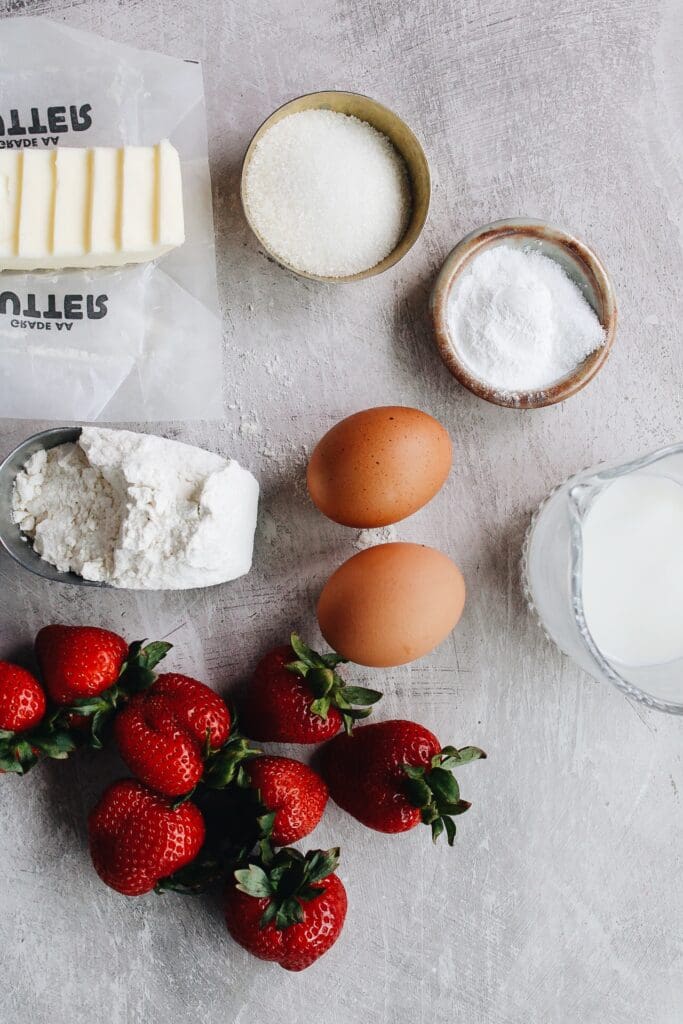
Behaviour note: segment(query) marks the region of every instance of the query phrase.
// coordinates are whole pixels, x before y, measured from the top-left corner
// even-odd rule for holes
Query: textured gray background
[[[237,456],[259,475],[265,494],[254,570],[248,578],[214,591],[162,596],[93,592],[44,584],[0,559],[0,656],[13,656],[46,621],[100,622],[133,637],[171,634],[177,646],[171,664],[226,690],[242,679],[259,652],[295,625],[315,641],[314,596],[329,571],[354,550],[355,534],[327,522],[307,505],[301,482],[306,450],[334,420],[380,401],[419,405],[445,422],[455,441],[454,473],[438,499],[399,528],[400,537],[429,542],[451,553],[465,571],[470,595],[462,624],[438,652],[413,667],[353,675],[387,691],[382,713],[417,717],[447,741],[483,744],[491,759],[462,773],[463,793],[474,801],[454,850],[432,847],[425,831],[394,839],[371,834],[331,807],[314,841],[341,843],[351,911],[341,941],[321,963],[298,977],[257,962],[229,941],[214,900],[126,899],[104,889],[92,874],[84,842],[84,816],[107,781],[121,771],[113,757],[79,758],[0,785],[2,1019],[9,1024],[156,1024],[162,1022],[321,1024],[446,1024],[677,1024],[683,1017],[683,901],[681,885],[681,722],[646,710],[584,677],[545,642],[519,598],[518,556],[528,515],[547,490],[572,471],[603,459],[634,454],[681,437],[681,363],[683,16],[679,0],[384,0],[80,2],[4,0],[3,13],[40,13],[136,45],[204,62],[226,352],[226,423],[159,427],[160,431]],[[425,142],[434,175],[433,207],[423,239],[402,265],[375,281],[327,288],[297,280],[265,260],[244,225],[237,194],[239,160],[252,131],[273,108],[294,95],[329,86],[365,91],[401,112]],[[616,348],[601,376],[582,394],[561,407],[525,414],[486,406],[460,389],[438,362],[424,317],[428,289],[443,258],[464,232],[495,217],[530,214],[568,227],[595,245],[613,274],[622,312]],[[3,422],[3,450],[43,424]]]

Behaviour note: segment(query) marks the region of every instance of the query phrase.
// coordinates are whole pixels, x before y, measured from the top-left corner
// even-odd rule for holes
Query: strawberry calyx
[[[467,811],[472,806],[469,802],[461,799],[459,785],[453,773],[454,769],[470,762],[486,758],[484,751],[472,745],[459,749],[452,746],[446,746],[432,758],[429,766],[403,764],[403,771],[407,777],[404,783],[404,792],[411,804],[420,809],[422,822],[430,826],[434,843],[445,830],[449,847],[453,845],[456,834],[456,826],[453,818]]]
[[[330,708],[334,707],[340,712],[346,733],[350,734],[356,721],[367,717],[371,714],[372,706],[382,698],[382,692],[363,687],[347,685],[344,680],[335,670],[338,665],[346,663],[347,659],[333,652],[323,655],[316,652],[306,645],[295,632],[291,634],[290,644],[297,658],[285,666],[287,670],[304,679],[314,698],[310,706],[311,712],[324,720],[327,719]]]
[[[162,895],[169,892],[185,895],[199,895],[203,893],[213,884],[224,876],[225,870],[220,860],[207,853],[200,852],[196,859],[189,864],[170,875],[158,881],[154,888],[155,893]]]
[[[19,732],[0,730],[0,773],[25,774],[43,758],[63,760],[78,746],[70,731],[59,723],[60,712],[56,712],[44,718],[35,728]]]
[[[101,749],[103,745],[103,732],[116,710],[132,696],[149,688],[154,682],[156,678],[155,668],[173,646],[165,641],[155,641],[148,644],[143,640],[130,643],[127,657],[122,666],[116,683],[100,693],[90,697],[77,698],[59,710],[59,722],[67,724],[73,716],[90,719],[88,742],[93,749]]]
[[[321,895],[324,889],[319,883],[335,871],[339,863],[340,848],[308,851],[305,856],[291,846],[253,860],[245,867],[234,871],[236,887],[240,892],[258,899],[268,899],[259,925],[262,929],[272,922],[278,930],[284,930],[292,925],[305,922],[302,904]]]
[[[214,751],[209,747],[205,748],[205,769],[201,781],[206,786],[211,789],[221,790],[234,783],[245,788],[250,783],[244,767],[246,761],[260,755],[262,751],[250,745],[250,741],[234,730],[226,743],[220,748]]]

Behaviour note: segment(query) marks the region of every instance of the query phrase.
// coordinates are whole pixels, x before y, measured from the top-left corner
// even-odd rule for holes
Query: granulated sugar
[[[343,277],[370,269],[392,252],[404,234],[410,214],[410,191],[405,164],[387,137],[362,120],[330,110],[309,110],[289,115],[269,129],[257,145],[247,171],[244,196],[251,221],[273,253],[296,269],[317,275]]]
[[[529,391],[546,387],[571,373],[591,353],[605,343],[605,333],[595,313],[577,286],[566,274],[558,263],[540,254],[503,244],[490,248],[475,257],[451,292],[448,309],[449,332],[459,356],[475,377],[503,392]]]

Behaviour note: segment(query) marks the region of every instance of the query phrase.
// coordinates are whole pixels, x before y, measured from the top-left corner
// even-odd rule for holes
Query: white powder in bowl
[[[604,344],[605,333],[594,311],[580,290],[557,262],[538,253],[501,244],[487,249],[475,257],[454,286],[449,297],[447,314],[450,337],[461,360],[475,377],[502,392],[526,391],[546,388],[574,371],[586,357]]]
[[[287,116],[270,128],[256,145],[245,176],[245,202],[253,225],[270,250],[280,259],[299,270],[321,276],[344,277],[370,269],[391,253],[405,233],[410,214],[411,200],[406,165],[388,138],[360,119],[330,110],[307,110]]]
[[[16,478],[13,494],[13,517],[40,556],[63,572],[72,571],[86,579],[132,589],[185,589],[222,583],[247,573],[251,566],[259,488],[256,479],[236,462],[199,448],[152,435],[85,426],[77,444],[68,443],[34,454]]]

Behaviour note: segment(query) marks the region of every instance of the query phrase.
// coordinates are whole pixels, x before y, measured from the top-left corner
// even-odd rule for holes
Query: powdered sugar
[[[16,480],[13,498],[14,517],[39,554],[61,571],[72,571],[87,579],[133,589],[182,589],[211,585],[239,577],[250,570],[258,497],[258,482],[236,462],[202,449],[150,435],[99,428],[84,428],[78,444],[67,444],[34,454]]]
[[[460,357],[474,375],[485,383],[507,392],[532,390],[547,387],[569,374],[590,354],[604,343],[605,335],[599,320],[579,289],[557,262],[537,253],[502,244],[488,249],[478,255],[456,283],[449,298],[448,317],[450,335]]]

